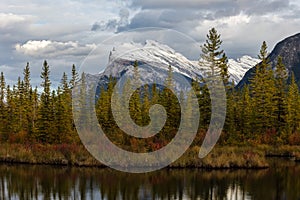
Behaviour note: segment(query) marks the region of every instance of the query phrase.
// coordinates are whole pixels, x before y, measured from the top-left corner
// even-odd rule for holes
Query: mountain
[[[125,43],[113,49],[110,53],[109,59],[109,63],[103,74],[107,76],[111,75],[115,77],[119,77],[125,71],[133,67],[132,65],[136,59],[139,63],[139,65],[149,65],[155,69],[164,70],[168,70],[169,65],[171,65],[174,72],[182,75],[188,78],[202,77],[198,69],[198,66],[196,65],[181,54],[176,52],[175,50],[166,45],[161,44],[155,41],[147,40],[144,45],[137,43]]]
[[[300,33],[297,34],[289,37],[279,42],[268,56],[268,58],[274,70],[275,67],[279,56],[283,57],[282,58],[283,63],[289,72],[292,72],[294,73],[297,82],[299,86],[300,80]],[[237,86],[237,88],[242,88],[245,84],[249,84],[249,81],[253,76],[255,72],[255,66],[248,71],[246,73],[242,80],[241,80]]]
[[[228,69],[230,76],[230,81],[236,83],[234,84],[238,84],[241,79],[242,79],[244,75],[247,71],[258,63],[260,62],[260,60],[255,58],[250,57],[245,55],[240,58],[236,59],[228,59],[228,61],[229,69]],[[200,68],[201,74],[203,74],[205,77],[206,72],[210,69],[204,66],[197,66]],[[192,62],[196,65],[198,65],[198,61],[194,61]]]
[[[109,62],[105,70],[98,75],[100,80],[100,85],[106,84],[108,82],[109,76],[120,78],[122,74],[128,71],[132,71],[133,67],[134,61],[138,61],[139,66],[144,66],[139,68],[141,79],[148,80],[158,80],[165,81],[163,76],[161,76],[161,72],[167,73],[169,65],[171,65],[174,73],[179,74],[189,80],[196,78],[196,77],[201,78],[205,76],[207,69],[205,66],[200,67],[197,61],[192,61],[168,46],[148,39],[144,44],[136,43],[124,43],[112,49],[109,55]],[[244,56],[236,60],[229,58],[229,72],[231,76],[231,81],[238,83],[248,69],[256,65],[260,61],[249,56]]]

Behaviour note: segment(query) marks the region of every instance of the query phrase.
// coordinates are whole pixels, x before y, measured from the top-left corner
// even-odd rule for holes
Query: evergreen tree
[[[131,97],[129,107],[130,105],[130,111],[132,118],[136,124],[141,126],[142,124],[143,117],[142,116],[142,107],[141,102],[142,102],[141,98],[141,94],[140,87],[138,87],[134,92]],[[140,75],[138,71],[138,63],[136,60],[134,63],[134,71],[133,80],[132,84],[133,88],[140,85]]]
[[[240,131],[241,134],[244,139],[253,139],[251,134],[253,130],[251,124],[255,119],[252,118],[253,115],[252,114],[254,109],[252,106],[251,102],[251,98],[250,94],[249,87],[248,85],[245,85],[245,87],[243,87],[242,91],[238,93],[239,95],[239,97],[237,103],[237,112],[236,110],[237,118],[236,124],[235,126],[237,127],[237,131]]]
[[[211,99],[212,100],[217,103],[214,105],[220,106],[225,105],[223,102],[223,95],[222,97],[223,91],[223,87],[221,87],[218,80],[222,80],[226,87],[226,89],[229,85],[229,77],[228,70],[227,57],[224,52],[221,48],[222,40],[220,35],[215,28],[209,30],[205,44],[201,47],[202,51],[201,58],[203,59],[199,61],[199,65],[207,66],[209,70],[205,79],[204,83],[214,86],[214,90],[212,95],[210,96],[207,86],[203,87],[202,95],[204,99],[203,100],[203,104],[201,101],[201,107],[206,111],[205,116],[203,116],[204,124],[208,126],[210,118],[207,114],[211,114],[211,105],[204,105],[207,103],[211,103]],[[221,119],[223,116],[214,116],[216,120],[217,118]]]
[[[208,73],[208,77],[220,76],[222,79],[225,85],[228,85],[229,80],[228,67],[228,60],[226,55],[223,50],[220,49],[222,43],[221,36],[214,27],[213,29],[210,29],[208,34],[207,37],[206,42],[201,48],[202,52],[201,56],[202,60],[199,64],[201,65],[208,66],[210,70]]]
[[[24,114],[26,117],[24,126],[25,128],[26,134],[27,132],[29,139],[33,133],[33,124],[34,124],[32,120],[33,118],[33,112],[30,112],[34,110],[33,99],[33,93],[30,81],[31,81],[30,76],[30,69],[29,64],[28,62],[24,69],[23,74],[24,78],[23,79],[23,87],[24,99],[23,103],[24,107]]]
[[[6,87],[5,78],[3,72],[1,72],[0,81],[0,136],[2,140],[6,140],[5,135],[6,123],[7,115],[6,117],[7,112],[5,103],[5,99],[6,91],[5,93]]]
[[[52,126],[51,121],[54,119],[51,119],[53,110],[53,108],[51,104],[51,90],[50,92],[51,82],[49,77],[50,75],[50,70],[47,61],[44,61],[42,70],[41,75],[42,81],[41,86],[43,89],[43,91],[41,95],[41,101],[39,110],[38,121],[38,134],[36,135],[36,139],[41,142],[45,144],[48,140],[49,142],[50,135],[52,132]]]
[[[285,123],[286,109],[286,93],[287,85],[286,83],[288,75],[284,65],[282,62],[282,57],[279,57],[277,63],[275,73],[276,81],[275,79],[276,89],[276,94],[275,98],[276,104],[276,111],[275,109],[276,117],[276,127],[277,131],[282,132],[282,131],[285,127],[286,121]]]
[[[258,133],[262,133],[269,129],[273,128],[275,124],[275,106],[276,108],[275,101],[275,95],[276,91],[274,74],[270,64],[267,58],[267,47],[266,42],[263,42],[260,52],[259,58],[262,60],[260,64],[256,66],[256,69],[254,77],[250,82],[252,101],[253,105],[255,108],[253,125]]]
[[[73,89],[74,88],[76,83],[79,79],[79,76],[76,70],[76,68],[74,64],[72,66],[72,76],[70,82],[70,88]]]
[[[202,83],[200,89],[200,98],[199,102],[200,116],[200,128],[205,129],[207,129],[209,125],[211,116],[211,103],[210,94],[207,85],[203,79],[202,78]]]
[[[173,132],[177,130],[177,125],[181,123],[180,122],[181,109],[179,105],[178,100],[176,96],[177,95],[172,92],[176,92],[174,84],[173,75],[173,71],[171,66],[169,66],[168,71],[168,77],[167,75],[165,86],[162,92],[161,97],[161,101],[166,110],[167,114],[167,120],[164,128],[165,136],[168,141],[173,138]]]
[[[299,130],[300,120],[300,114],[299,110],[300,110],[299,104],[300,106],[299,90],[295,80],[294,74],[292,72],[291,78],[291,82],[288,88],[287,101],[287,113],[286,118],[287,126],[287,130],[289,134],[292,134]]]

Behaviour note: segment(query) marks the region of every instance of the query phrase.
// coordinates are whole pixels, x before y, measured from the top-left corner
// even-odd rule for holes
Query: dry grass
[[[230,147],[224,146],[226,147],[215,147],[206,157],[202,159],[198,158],[199,147],[194,147],[186,153],[177,161],[170,166],[177,167],[190,167],[207,168],[214,169],[237,168],[265,168],[269,166],[264,155],[263,151],[255,150],[249,147]]]
[[[103,166],[93,158],[85,149],[85,148],[79,145],[69,145],[65,144],[57,145],[41,145],[37,144],[35,145],[5,144],[0,144],[0,162],[18,163],[39,164],[64,165],[89,166]]]
[[[232,146],[216,146],[205,158],[201,159],[198,156],[200,148],[198,147],[192,147],[179,159],[168,167],[181,168],[189,168],[187,167],[196,168],[220,169],[231,168],[265,168],[269,166],[265,156],[288,156],[294,158],[295,161],[300,161],[300,146],[278,146],[278,147],[263,145],[257,146],[248,146],[244,147],[238,146],[230,147]],[[104,166],[92,157],[83,146],[79,145],[62,144],[60,145],[41,145],[37,144],[33,145],[9,144],[0,144],[0,162],[17,163],[42,164],[61,165],[84,166],[93,166],[102,167]],[[159,162],[159,158],[154,158],[158,162]]]

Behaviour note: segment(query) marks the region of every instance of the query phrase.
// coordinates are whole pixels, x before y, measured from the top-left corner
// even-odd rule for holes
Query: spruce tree
[[[220,76],[223,81],[223,83],[227,86],[229,81],[228,62],[228,60],[224,50],[221,49],[222,39],[221,41],[221,36],[214,27],[213,29],[210,29],[205,43],[201,48],[202,52],[201,56],[202,60],[199,64],[205,66],[209,67],[210,71],[209,70],[208,75],[209,77]]]
[[[42,71],[40,76],[42,80],[41,86],[43,89],[43,91],[41,95],[41,101],[39,110],[38,121],[38,129],[37,140],[45,144],[48,140],[49,142],[50,135],[52,131],[52,126],[51,121],[54,119],[51,119],[53,110],[53,107],[51,107],[51,90],[50,92],[51,82],[49,77],[50,75],[50,68],[47,62],[48,61],[44,61]]]
[[[76,70],[76,68],[74,64],[72,66],[72,71],[71,69],[72,74],[70,82],[70,88],[73,89],[74,88],[76,83],[79,79],[79,76]]]
[[[282,132],[285,127],[286,121],[285,123],[286,109],[286,97],[287,83],[288,74],[283,63],[282,62],[282,57],[279,57],[277,63],[275,73],[276,81],[275,79],[276,89],[276,94],[275,98],[276,104],[276,108],[275,112],[276,116],[276,127],[277,131]]]
[[[33,125],[32,121],[33,115],[32,117],[33,112],[30,112],[34,109],[33,106],[33,101],[32,97],[33,93],[30,81],[31,81],[30,76],[30,69],[29,64],[28,62],[24,69],[23,74],[24,78],[23,79],[24,84],[23,85],[24,100],[23,102],[25,115],[26,117],[25,125],[24,126],[29,138],[30,138],[33,132]]]
[[[0,139],[6,140],[5,131],[6,126],[7,112],[5,103],[6,87],[5,78],[3,72],[1,72],[0,81]]]
[[[287,114],[286,116],[287,130],[289,134],[292,134],[299,130],[300,122],[300,111],[299,113],[300,107],[300,102],[299,91],[298,87],[296,83],[294,74],[292,72],[291,78],[291,82],[288,88],[287,101]]]
[[[266,42],[263,42],[260,52],[259,58],[261,59],[261,63],[256,66],[255,75],[250,81],[250,86],[252,94],[252,103],[255,108],[253,125],[258,133],[262,133],[269,129],[274,128],[276,118],[274,113],[276,108],[275,101],[275,95],[276,91],[274,74],[268,59],[267,56],[268,55]]]
[[[141,98],[141,94],[140,87],[137,87],[137,88],[132,95],[131,100],[130,98],[130,103],[129,108],[130,106],[130,111],[132,118],[136,124],[141,126],[142,124],[143,119],[142,114],[142,107],[141,102],[142,104]],[[132,84],[133,88],[140,85],[140,75],[138,71],[138,63],[136,60],[134,63],[134,71],[133,80]]]

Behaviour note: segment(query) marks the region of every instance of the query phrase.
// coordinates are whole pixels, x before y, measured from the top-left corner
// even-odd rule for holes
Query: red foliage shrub
[[[294,133],[290,135],[289,138],[289,144],[292,145],[300,145],[300,133]]]

